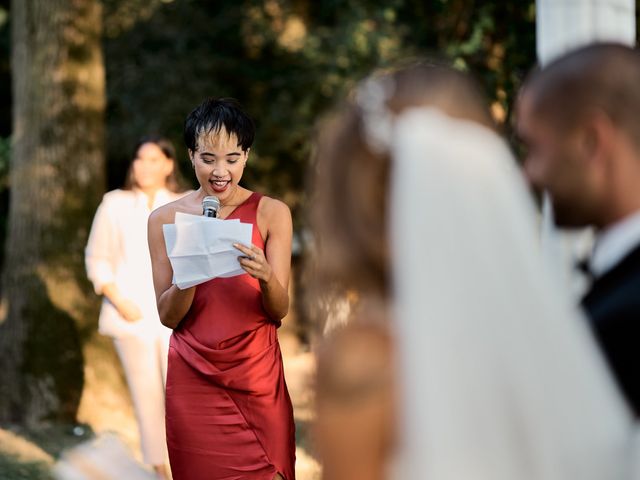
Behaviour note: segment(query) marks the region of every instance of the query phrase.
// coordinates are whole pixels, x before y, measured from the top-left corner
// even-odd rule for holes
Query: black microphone
[[[205,196],[202,202],[203,212],[204,216],[215,218],[217,214],[220,207],[220,202],[217,196]]]

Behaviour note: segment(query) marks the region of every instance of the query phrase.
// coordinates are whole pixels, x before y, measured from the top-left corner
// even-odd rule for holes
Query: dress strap
[[[252,193],[245,203],[245,205],[256,205],[257,208],[257,206],[263,196],[263,194],[256,192],[252,192]]]
[[[246,210],[253,210],[254,214],[257,214],[257,209],[260,201],[263,195],[257,192],[252,192],[252,194],[241,204],[237,207],[235,211]]]
[[[231,219],[238,218],[243,221],[256,224],[257,220],[257,212],[260,200],[264,196],[261,194],[253,191],[252,194],[243,202],[235,208],[227,218]]]

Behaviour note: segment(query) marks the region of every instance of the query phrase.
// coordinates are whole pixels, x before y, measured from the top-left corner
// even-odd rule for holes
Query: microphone
[[[204,216],[213,218],[217,217],[217,214],[220,207],[220,202],[217,196],[205,196],[202,202],[203,212]]]

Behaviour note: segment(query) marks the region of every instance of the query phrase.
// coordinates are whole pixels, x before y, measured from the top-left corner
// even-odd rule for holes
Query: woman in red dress
[[[168,450],[174,480],[295,480],[295,438],[292,406],[285,382],[277,330],[289,307],[288,286],[290,270],[292,223],[290,211],[284,203],[248,190],[239,185],[254,136],[253,122],[233,99],[207,99],[190,114],[185,123],[185,140],[200,189],[155,211],[149,219],[149,243],[159,315],[162,323],[173,330],[169,352],[166,399],[166,421]],[[162,225],[173,223],[176,211],[201,215],[203,197],[216,195],[222,204],[217,216],[253,224],[252,246],[236,245],[245,274],[229,278],[217,278],[196,286],[182,290],[172,283],[173,274],[164,243]]]

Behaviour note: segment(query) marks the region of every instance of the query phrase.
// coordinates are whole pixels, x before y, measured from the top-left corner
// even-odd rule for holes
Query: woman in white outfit
[[[124,369],[139,427],[144,461],[153,467],[159,478],[168,478],[165,466],[167,457],[164,415],[164,387],[170,330],[159,323],[152,280],[147,238],[147,220],[151,211],[180,197],[175,150],[169,141],[159,137],[145,137],[137,144],[129,170],[125,187],[106,193],[95,215],[86,250],[86,265],[89,279],[93,282],[96,293],[104,295],[99,321],[99,333],[113,337],[116,349]]]
[[[352,324],[334,333],[320,351],[318,370],[318,446],[327,480],[402,478],[436,480],[635,480],[637,428],[583,319],[547,271],[538,247],[535,209],[523,179],[504,141],[497,135],[473,84],[460,74],[443,67],[417,66],[366,81],[329,127],[318,148],[315,209],[316,237],[324,281],[360,292]]]

